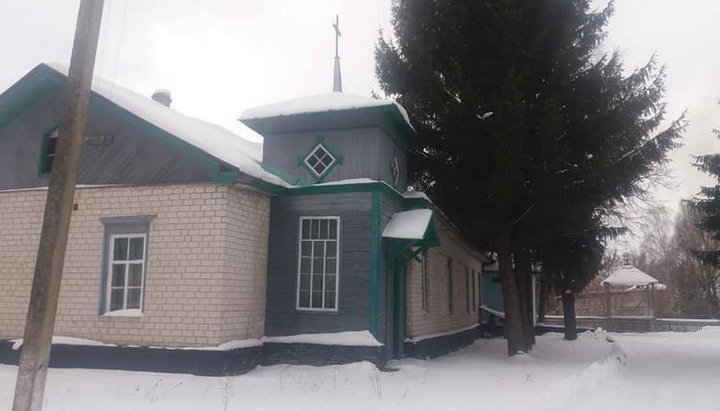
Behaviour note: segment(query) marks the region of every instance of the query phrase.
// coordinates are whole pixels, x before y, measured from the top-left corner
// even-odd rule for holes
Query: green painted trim
[[[16,118],[40,99],[46,97],[62,87],[65,83],[64,79],[56,72],[46,65],[42,64],[37,66],[12,86],[0,95],[0,127],[4,126],[8,123]]]
[[[360,192],[373,192],[378,191],[388,195],[389,199],[398,203],[405,209],[427,208],[432,206],[432,203],[422,198],[405,198],[396,190],[386,183],[378,181],[364,183],[350,184],[311,185],[288,188],[283,194],[288,195],[305,195],[328,194],[353,193]]]
[[[224,170],[216,169],[213,173],[213,182],[221,184],[232,184],[236,182],[238,178],[239,172],[234,170]]]
[[[406,308],[407,304],[406,285],[406,260],[398,258],[393,260],[393,279],[394,283],[393,308],[393,324],[394,328],[393,332],[394,354],[394,358],[399,359],[404,357],[404,343],[406,332]]]
[[[298,177],[292,175],[281,170],[275,168],[264,163],[261,163],[261,167],[266,171],[280,178],[287,183],[291,185],[308,185],[313,183],[311,182],[302,180]]]
[[[373,191],[372,196],[371,229],[371,253],[369,287],[368,314],[368,328],[375,338],[382,341],[384,340],[379,335],[379,290],[381,254],[381,244],[382,240],[380,231],[381,221],[382,195],[382,191]]]
[[[404,139],[406,144],[413,146],[419,144],[419,139],[415,130],[406,122],[404,117],[396,105],[392,103],[384,105],[347,109],[324,112],[299,113],[283,117],[294,117],[299,118],[316,116],[320,114],[339,113],[353,111],[379,111],[389,116],[398,126],[400,137]],[[360,129],[382,129],[391,139],[396,140],[393,133],[389,133],[387,129],[378,124],[364,124],[355,126],[336,128],[323,127],[303,129],[297,132],[272,132],[275,134],[289,137],[294,134],[323,132],[330,131]],[[279,116],[273,117],[246,119],[239,119],[240,122],[261,134],[265,133],[263,125],[269,120],[278,118]],[[397,140],[396,143],[401,144]]]
[[[48,154],[49,138],[50,134],[60,127],[58,125],[54,125],[43,132],[42,137],[40,153],[38,161],[38,176],[49,176],[51,172],[51,165],[49,170],[48,168],[47,159]]]
[[[272,194],[277,195],[288,195],[288,189],[256,178],[253,178],[250,182],[250,186],[262,191]]]

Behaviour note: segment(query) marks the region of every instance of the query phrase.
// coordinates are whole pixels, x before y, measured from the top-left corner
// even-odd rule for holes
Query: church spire
[[[335,31],[335,50],[336,52],[334,62],[333,90],[335,92],[342,92],[342,84],[340,64],[339,51],[338,45],[341,34],[339,28],[339,15],[336,15],[336,21],[333,26]]]

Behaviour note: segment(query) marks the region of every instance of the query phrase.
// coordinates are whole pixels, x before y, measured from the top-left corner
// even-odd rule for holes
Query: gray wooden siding
[[[342,164],[338,164],[324,177],[323,181],[335,181],[356,178],[367,178],[384,181],[392,186],[391,165],[394,155],[398,158],[400,173],[397,188],[402,192],[407,186],[407,158],[406,151],[395,143],[382,128],[371,127],[338,130],[276,134],[265,134],[264,139],[264,164],[282,172],[305,181],[312,181],[315,177],[302,163],[303,159],[321,139],[325,146],[336,155],[342,156]]]
[[[266,317],[265,332],[268,336],[363,330],[368,329],[368,313],[369,279],[371,252],[371,193],[345,193],[339,194],[274,197],[271,202],[271,214],[268,265]],[[340,259],[338,312],[312,312],[296,310],[296,299],[298,264],[299,221],[301,216],[340,216]]]
[[[197,157],[149,135],[140,127],[129,123],[122,118],[128,115],[96,96],[91,99],[86,135],[101,134],[114,136],[112,143],[107,145],[94,145],[86,143],[83,150],[77,184],[146,184],[212,181],[213,169]],[[42,99],[0,129],[0,190],[48,186],[49,177],[39,175],[39,171],[43,134],[59,122],[60,110],[60,93],[54,93]]]

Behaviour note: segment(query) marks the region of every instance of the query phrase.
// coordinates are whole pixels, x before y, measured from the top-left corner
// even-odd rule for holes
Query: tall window
[[[429,312],[428,292],[429,290],[428,265],[428,254],[426,250],[420,257],[421,269],[421,285],[422,307],[423,311],[427,313]]]
[[[475,272],[476,276],[477,290],[478,293],[477,298],[477,306],[480,307],[482,306],[482,298],[483,298],[481,290],[482,286],[482,269],[479,270]]]
[[[448,281],[448,310],[450,314],[454,314],[453,299],[453,279],[452,262],[452,258],[448,257],[447,259]]]
[[[472,312],[476,311],[477,307],[477,274],[475,270],[471,270],[472,286]]]
[[[145,270],[146,234],[122,234],[110,236],[110,240],[107,289],[106,305],[106,312],[125,310],[134,310],[141,311],[143,300],[143,289]]]
[[[471,311],[471,278],[469,269],[466,265],[465,268],[465,296],[466,314],[469,314]]]
[[[40,164],[40,174],[49,174],[52,170],[52,166],[54,161],[58,138],[59,136],[59,131],[57,127],[46,133],[43,137]]]
[[[297,299],[297,308],[308,310],[323,310],[336,311],[338,299],[338,267],[339,217],[302,217],[300,224],[300,242]]]

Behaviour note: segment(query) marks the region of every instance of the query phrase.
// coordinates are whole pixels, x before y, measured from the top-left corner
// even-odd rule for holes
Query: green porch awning
[[[404,257],[409,258],[426,249],[440,245],[439,237],[435,223],[432,217],[433,213],[431,209],[416,209],[395,213],[383,230],[382,237],[388,239],[393,239],[395,244],[396,251],[405,254]]]

